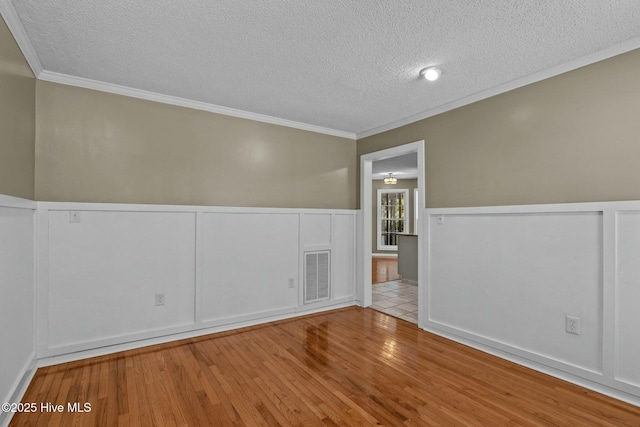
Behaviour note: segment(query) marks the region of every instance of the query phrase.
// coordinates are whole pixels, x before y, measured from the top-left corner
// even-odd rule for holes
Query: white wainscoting
[[[205,213],[203,217],[203,270],[202,313],[204,321],[218,324],[258,313],[268,313],[281,310],[295,310],[298,300],[299,215],[294,213],[288,214],[232,213]],[[288,288],[289,277],[295,280],[295,288]]]
[[[82,345],[137,333],[193,324],[195,317],[194,298],[195,212],[119,212],[80,210],[80,223],[69,223],[69,211],[49,211],[49,234],[48,305],[44,314],[48,321],[46,348],[51,349]],[[155,307],[155,293],[165,294],[165,306]]]
[[[40,202],[39,206],[38,309],[38,356],[43,364],[83,357],[147,344],[222,330],[356,303],[355,290],[356,210],[284,209],[68,203]],[[320,244],[332,253],[332,294],[328,301],[305,305],[300,303],[303,277],[301,260],[304,249]],[[164,305],[156,306],[156,294],[164,294]]]
[[[640,202],[606,202],[598,203],[438,209],[426,209],[424,214],[426,290],[422,293],[421,308],[424,328],[431,331],[521,362],[533,367],[638,405],[640,399]],[[580,318],[580,335],[565,332],[566,315]]]
[[[332,269],[332,295],[334,300],[342,301],[356,298],[355,292],[356,276],[356,236],[357,220],[354,214],[332,214],[332,225],[331,236],[333,242],[331,263]]]
[[[36,202],[0,195],[0,403],[9,402],[19,402],[35,371],[35,277],[34,273],[35,255],[35,216]],[[12,414],[0,411],[0,425],[4,426],[9,423]]]
[[[610,297],[614,299],[616,310],[614,319],[616,348],[615,355],[615,379],[640,389],[640,209],[636,211],[618,212],[617,219],[616,247],[617,263],[617,280],[615,294]]]

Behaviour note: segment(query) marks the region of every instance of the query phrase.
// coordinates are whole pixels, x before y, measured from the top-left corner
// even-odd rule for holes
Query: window
[[[377,195],[378,216],[377,227],[377,250],[397,250],[397,234],[408,233],[408,189],[398,190],[379,189]]]

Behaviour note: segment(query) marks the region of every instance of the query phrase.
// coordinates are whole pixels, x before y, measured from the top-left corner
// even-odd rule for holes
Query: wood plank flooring
[[[398,262],[397,257],[381,257],[377,256],[372,258],[372,284],[387,282],[401,279],[401,277],[398,273]]]
[[[532,426],[640,426],[640,408],[616,400],[511,363],[425,332],[408,322],[368,309],[352,307],[344,309],[90,359],[39,369],[22,402],[49,402],[66,406],[68,402],[91,403],[91,413],[43,412],[16,414],[10,426],[225,426],[319,425],[491,426],[511,425]]]

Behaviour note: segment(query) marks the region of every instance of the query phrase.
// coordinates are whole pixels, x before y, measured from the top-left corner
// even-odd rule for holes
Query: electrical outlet
[[[569,316],[567,314],[566,319],[566,332],[578,335],[580,335],[580,318]]]
[[[440,225],[444,225],[445,221],[445,216],[443,215],[438,215],[437,218],[437,224]]]
[[[295,284],[294,280],[293,278],[289,278],[288,281],[288,287],[290,288],[294,288]]]
[[[69,222],[72,223],[80,223],[80,212],[78,211],[69,211]]]
[[[163,293],[156,293],[155,296],[155,305],[158,306],[164,306],[165,304],[165,294]]]

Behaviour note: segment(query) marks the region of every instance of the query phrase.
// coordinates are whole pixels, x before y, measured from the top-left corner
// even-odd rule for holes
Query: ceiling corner
[[[7,25],[22,52],[34,75],[34,77],[38,78],[42,72],[43,68],[39,59],[31,42],[27,36],[21,21],[16,12],[12,2],[8,0],[0,0],[0,13]]]

